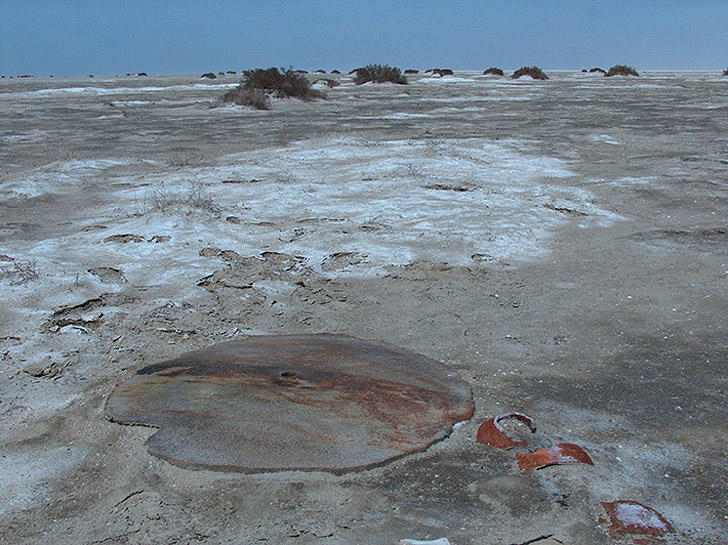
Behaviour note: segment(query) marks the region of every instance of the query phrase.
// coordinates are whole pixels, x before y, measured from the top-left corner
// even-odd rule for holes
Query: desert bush
[[[348,75],[352,75],[357,73],[357,72],[363,68],[359,67],[352,70],[348,73]]]
[[[455,73],[450,69],[433,68],[426,71],[425,73],[430,73],[440,75],[438,76],[452,75]]]
[[[549,79],[547,75],[537,66],[529,67],[528,66],[517,69],[511,76],[512,79],[517,79],[522,76],[527,75],[534,79],[545,80]]]
[[[612,67],[606,72],[605,76],[609,77],[617,75],[626,76],[639,76],[639,74],[633,67],[625,65],[616,65]]]
[[[229,75],[234,75],[237,73],[233,70],[228,70],[226,73]]]
[[[268,69],[263,69],[247,70],[243,72],[243,78],[241,85],[243,88],[251,90],[256,89],[261,90],[267,93],[274,93],[277,98],[296,98],[307,101],[327,97],[323,93],[311,88],[311,84],[307,78],[290,68],[286,69],[273,67]]]
[[[598,72],[604,74],[606,74],[606,71],[603,69],[598,67],[594,67],[589,70],[589,73],[594,73]]]
[[[723,76],[728,76],[728,68],[725,68],[727,69],[723,71]]]
[[[320,74],[326,73],[326,71],[322,69],[317,69],[319,70],[315,70],[314,73],[322,73]]]
[[[199,77],[202,79],[216,79],[216,75],[214,73],[210,72],[203,74]]]
[[[414,69],[406,69],[404,72],[404,74],[418,74],[419,72],[418,70]]]
[[[400,69],[395,67],[391,67],[387,65],[372,64],[357,70],[356,73],[355,84],[358,85],[368,82],[380,83],[389,82],[397,84],[407,84],[407,80],[402,74]]]
[[[230,90],[224,95],[222,99],[224,103],[233,103],[237,105],[251,107],[260,110],[269,110],[271,107],[270,101],[267,94],[262,89],[249,89],[239,86]]]
[[[492,67],[487,69],[483,72],[483,75],[489,75],[504,76],[504,73],[502,69],[496,67]]]
[[[332,74],[341,74],[341,72],[339,70],[335,69],[330,72]]]

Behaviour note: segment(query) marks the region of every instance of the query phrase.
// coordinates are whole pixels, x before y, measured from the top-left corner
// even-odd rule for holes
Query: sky
[[[728,0],[661,0],[645,1],[609,0],[497,1],[451,0],[447,1],[365,0],[218,0],[0,0],[0,74],[50,76],[116,75],[143,71],[152,74],[190,74],[275,66],[290,66],[303,69],[347,70],[373,62],[420,70],[434,67],[480,70],[492,66],[511,70],[525,65],[537,65],[546,70],[565,70],[628,64],[640,70],[721,70],[728,66]]]

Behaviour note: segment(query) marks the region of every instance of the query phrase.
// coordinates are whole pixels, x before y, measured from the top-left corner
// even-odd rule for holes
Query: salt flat
[[[600,518],[602,501],[635,500],[657,508],[677,529],[664,542],[725,543],[728,531],[727,371],[728,337],[728,78],[704,72],[646,72],[639,78],[608,78],[572,72],[551,72],[549,81],[485,77],[476,72],[457,72],[454,77],[414,76],[408,85],[354,85],[343,75],[325,102],[273,101],[272,111],[218,105],[219,97],[238,82],[232,74],[209,82],[193,76],[3,80],[0,86],[0,360],[1,468],[0,543],[396,543],[398,539],[448,537],[455,544],[510,544],[552,533],[566,543],[612,543]],[[142,445],[153,429],[115,425],[104,418],[104,401],[114,386],[147,364],[242,335],[329,332],[381,340],[436,358],[473,388],[475,417],[426,451],[371,470],[336,476],[321,472],[245,474],[182,470],[149,455]],[[532,415],[539,427],[533,450],[563,441],[578,443],[592,456],[595,466],[562,466],[521,474],[513,454],[474,443],[477,427],[487,417],[513,409]]]

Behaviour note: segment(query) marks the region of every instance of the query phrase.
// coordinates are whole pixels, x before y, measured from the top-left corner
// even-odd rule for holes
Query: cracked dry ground
[[[474,126],[465,114],[442,128],[443,132],[483,131],[494,138],[529,136],[541,151],[567,155],[578,180],[650,176],[650,184],[592,184],[594,201],[625,218],[608,226],[583,228],[580,217],[563,212],[569,222],[551,234],[546,255],[530,261],[478,261],[459,266],[425,259],[385,267],[378,275],[338,274],[359,266],[367,257],[335,248],[317,263],[271,248],[252,253],[205,240],[191,243],[180,259],[203,258],[206,269],[195,269],[179,284],[156,283],[137,284],[115,263],[88,265],[100,286],[73,305],[44,305],[45,293],[38,293],[39,322],[23,328],[6,306],[0,316],[14,326],[0,333],[3,480],[0,543],[153,543],[390,544],[406,537],[430,539],[446,536],[456,545],[508,545],[550,534],[567,544],[616,544],[599,521],[602,501],[633,499],[659,510],[676,530],[660,542],[722,544],[727,536],[728,445],[726,389],[728,278],[726,122],[697,114],[686,101],[699,87],[663,90],[630,103],[598,103],[624,114],[597,118],[569,103],[569,83],[557,81],[527,107],[507,105]],[[248,333],[278,334],[323,331],[380,339],[437,359],[472,385],[475,417],[426,451],[375,469],[335,476],[319,472],[245,475],[180,469],[148,455],[142,443],[154,430],[110,423],[103,417],[104,400],[114,386],[143,365]],[[476,430],[484,418],[513,410],[533,416],[539,428],[528,449],[574,441],[588,452],[595,466],[577,464],[520,472],[513,454],[475,443]],[[84,213],[32,201],[0,203],[3,221],[51,227]],[[14,349],[30,339],[54,350],[55,359],[31,376]],[[203,152],[213,155],[219,138],[202,110],[188,121]],[[630,136],[629,145],[614,148],[579,137],[595,129]],[[268,146],[271,135],[254,128],[241,129],[244,136]],[[292,139],[316,116],[301,114],[290,124]],[[2,242],[25,235],[19,230],[4,232]],[[146,240],[105,244],[154,244]]]

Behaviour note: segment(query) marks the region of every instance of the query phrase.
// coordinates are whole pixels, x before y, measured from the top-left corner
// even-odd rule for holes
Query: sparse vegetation
[[[239,86],[230,90],[224,95],[222,99],[224,103],[233,103],[237,105],[249,107],[260,110],[267,110],[271,109],[271,104],[268,95],[262,89],[249,89]]]
[[[612,67],[606,72],[605,76],[609,77],[617,75],[624,76],[635,76],[639,77],[639,74],[633,67],[625,65],[616,65]]]
[[[35,262],[30,260],[20,260],[9,258],[9,264],[5,266],[0,266],[0,278],[9,280],[10,285],[18,285],[38,279],[38,275]]]
[[[207,159],[202,153],[191,149],[181,149],[168,158],[167,163],[170,167],[180,168],[200,166],[200,165],[205,163]]]
[[[723,76],[728,76],[728,68],[726,68],[723,72]]]
[[[325,84],[327,88],[333,88],[339,86],[340,84],[339,82],[333,79],[327,78],[320,78],[313,83],[315,84],[320,83]]]
[[[174,193],[163,184],[150,192],[144,211],[153,211],[166,212],[175,207],[181,207],[206,211],[212,213],[218,213],[221,209],[215,202],[212,196],[207,190],[202,182],[196,181],[192,181],[185,192],[181,193]]]
[[[606,74],[606,71],[603,69],[598,67],[594,67],[589,70],[589,73],[594,73],[598,72],[604,74]]]
[[[487,75],[504,76],[504,73],[502,69],[496,67],[492,67],[487,69],[483,72],[483,75]]]
[[[326,98],[325,94],[317,90],[311,88],[311,84],[307,78],[290,68],[286,69],[273,68],[249,70],[243,72],[242,88],[250,90],[260,90],[268,94],[273,94],[278,98],[297,98],[306,101],[322,98]]]
[[[203,74],[199,77],[202,79],[216,79],[217,76],[213,73],[212,72],[208,72],[208,73]]]
[[[512,79],[517,79],[525,75],[529,75],[532,79],[545,80],[549,79],[548,77],[539,67],[535,66],[530,67],[526,66],[520,68],[514,72],[511,76]]]
[[[360,85],[367,82],[382,83],[389,82],[397,84],[407,84],[406,77],[402,75],[401,69],[387,65],[371,64],[363,68],[359,68],[356,72],[355,84]]]
[[[414,69],[406,69],[404,72],[404,74],[418,74],[419,72],[418,70]]]
[[[335,69],[330,72],[332,74],[340,74],[341,72],[339,70]]]

